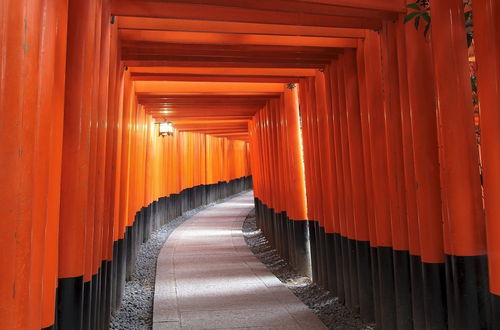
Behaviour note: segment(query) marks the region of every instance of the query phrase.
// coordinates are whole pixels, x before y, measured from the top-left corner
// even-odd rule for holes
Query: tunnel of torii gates
[[[339,297],[345,305],[382,329],[500,329],[500,50],[500,1],[488,0],[474,1],[474,55],[467,49],[463,0],[430,1],[431,28],[428,35],[403,22],[407,12],[405,0],[268,0],[264,1],[202,0],[2,0],[0,4],[0,329],[107,329],[111,313],[118,308],[124,283],[133,268],[135,252],[153,230],[188,210],[254,187],[258,225],[283,257],[299,271]],[[481,123],[480,148],[477,142],[471,97],[469,61],[476,61]],[[157,122],[170,121],[175,127],[174,135],[159,136]]]

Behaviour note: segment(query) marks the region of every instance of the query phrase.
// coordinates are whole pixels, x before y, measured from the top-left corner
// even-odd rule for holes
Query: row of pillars
[[[136,229],[152,219],[167,221],[185,204],[198,206],[200,198],[209,202],[250,186],[248,178],[250,174],[247,143],[187,132],[175,132],[173,136],[159,137],[154,120],[138,102],[130,74],[120,60],[120,44],[117,25],[111,17],[109,0],[5,0],[0,3],[0,199],[0,265],[0,329],[93,329],[106,328],[110,310],[119,306],[124,274],[122,260],[129,260],[142,239],[133,239]],[[176,202],[164,202],[167,197]]]
[[[289,120],[290,108],[270,104],[255,116],[251,128],[252,164],[260,224],[279,250],[300,270],[310,261],[313,279],[337,295],[348,306],[383,329],[495,329],[500,327],[500,229],[498,224],[500,217],[499,137],[500,127],[498,46],[500,5],[493,0],[474,2],[474,35],[478,73],[478,91],[481,113],[481,146],[477,144],[475,129],[464,16],[463,0],[431,1],[432,28],[429,37],[403,21],[403,15],[395,22],[385,22],[381,31],[368,31],[355,49],[348,49],[313,77],[303,78],[296,88],[297,100],[292,118],[300,118],[300,127]],[[295,224],[308,219],[307,229]],[[281,240],[287,240],[286,246],[281,246]],[[298,133],[300,140],[292,140]]]

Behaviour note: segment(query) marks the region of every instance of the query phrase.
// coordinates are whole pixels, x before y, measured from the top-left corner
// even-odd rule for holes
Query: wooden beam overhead
[[[185,61],[177,60],[179,61],[151,60],[127,60],[121,62],[128,67],[157,67],[174,66],[188,68],[194,68],[214,66],[215,67],[238,68],[266,68],[298,69],[319,69],[324,67],[322,65],[297,62],[282,63],[274,62],[255,62],[233,61],[229,62],[213,61]]]
[[[318,3],[331,5],[338,6],[343,6],[359,8],[365,8],[370,9],[383,10],[393,12],[397,12],[401,13],[405,11],[406,0],[385,0],[381,1],[367,0],[290,0],[290,2],[295,2]]]
[[[374,11],[371,18],[368,13],[362,13],[364,9],[360,9],[349,7],[330,6],[333,15],[321,13],[296,12],[283,10],[287,5],[286,3],[282,8],[271,10],[261,9],[228,7],[186,3],[164,2],[149,0],[112,0],[111,5],[111,14],[117,16],[147,17],[156,18],[189,19],[235,22],[295,25],[335,27],[348,28],[358,28],[377,29],[381,27],[381,21],[380,14]],[[268,1],[253,1],[257,7],[260,2],[263,7]],[[340,14],[334,15],[335,10],[338,10]],[[231,1],[234,5],[235,1]]]
[[[233,83],[215,82],[211,83],[197,82],[149,82],[137,81],[134,83],[136,92],[151,93],[194,93],[198,94],[207,93],[258,93],[279,93],[283,91],[285,87],[285,84],[273,83]]]
[[[286,89],[287,83],[297,83],[301,77],[315,76],[320,69],[342,54],[346,48],[356,48],[360,39],[364,38],[367,30],[379,30],[384,21],[397,19],[402,12],[404,0],[390,0],[380,3],[370,0],[269,0],[263,1],[237,0],[111,0],[111,14],[117,17],[118,33],[121,43],[121,61],[128,69],[139,104],[154,119],[172,121],[178,131],[193,131],[223,137],[248,141],[248,123],[257,111],[271,99],[279,98]]]
[[[339,5],[320,3],[283,0],[268,0],[264,1],[246,0],[168,0],[171,3],[190,5],[197,5],[205,7],[210,6],[219,8],[236,9],[256,10],[269,12],[292,13],[297,13],[323,15],[345,17],[373,18],[384,19],[394,19],[394,12],[373,8],[366,8],[350,5]],[[355,0],[354,2],[360,2]]]
[[[273,76],[248,76],[238,75],[240,76],[232,75],[206,75],[184,74],[172,74],[150,73],[132,73],[131,76],[132,80],[141,81],[188,81],[211,82],[258,82],[281,83],[299,83],[299,77]]]
[[[303,46],[312,47],[357,48],[357,40],[352,38],[313,37],[298,36],[258,35],[260,34],[246,35],[227,33],[183,32],[177,32],[150,30],[142,30],[120,29],[119,34],[121,39],[125,40],[168,43],[199,44],[234,45],[257,45],[280,46],[294,46],[299,47]]]
[[[140,66],[136,67],[129,65],[129,71],[133,73],[181,74],[206,75],[224,75],[247,76],[276,76],[299,77],[315,76],[317,70],[309,68],[271,68],[255,67],[251,68],[239,67],[201,67],[187,67],[165,66],[158,66],[152,67]]]
[[[245,34],[277,35],[323,37],[350,38],[364,38],[365,35],[364,30],[352,28],[339,28],[310,26],[267,24],[234,22],[180,19],[133,17],[120,17],[118,21],[120,29],[145,30],[179,31],[182,32],[205,32],[222,33]]]

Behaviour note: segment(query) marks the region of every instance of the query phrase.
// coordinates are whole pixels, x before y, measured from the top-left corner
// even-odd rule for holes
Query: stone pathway
[[[248,248],[243,237],[241,227],[246,216],[253,207],[253,193],[246,193],[228,201],[205,210],[193,216],[173,232],[162,249],[158,258],[154,303],[153,330],[174,329],[327,329],[316,316],[258,260]]]

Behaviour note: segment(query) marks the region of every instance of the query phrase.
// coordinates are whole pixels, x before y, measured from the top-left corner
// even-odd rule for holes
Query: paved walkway
[[[156,288],[154,299],[154,330],[175,329],[326,329],[311,311],[301,302],[259,261],[254,256],[245,243],[241,229],[244,219],[253,206],[253,193],[247,193],[207,209],[193,216],[173,232],[160,252],[157,269]]]

